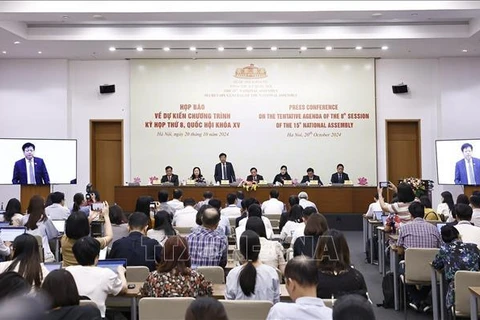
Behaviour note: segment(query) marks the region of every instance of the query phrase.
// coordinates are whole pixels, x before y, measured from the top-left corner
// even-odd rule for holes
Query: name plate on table
[[[221,180],[221,183],[219,184],[224,185],[230,185],[230,181],[228,180]]]
[[[260,180],[258,183],[258,185],[266,185],[269,183],[265,180]]]
[[[292,180],[284,180],[283,183],[285,185],[292,185]]]
[[[161,184],[160,180],[158,179],[152,181],[152,185],[157,185]]]
[[[353,182],[350,180],[345,180],[344,183],[346,185],[353,185]]]
[[[309,185],[318,185],[319,183],[319,181],[317,180],[310,180],[309,183]]]
[[[186,185],[194,185],[197,183],[193,180],[189,179],[186,181]]]

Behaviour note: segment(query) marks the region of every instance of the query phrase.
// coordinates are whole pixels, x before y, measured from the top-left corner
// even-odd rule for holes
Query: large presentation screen
[[[457,140],[436,140],[436,150],[437,172],[438,184],[451,185],[455,184],[460,185],[480,185],[480,139],[459,139]]]
[[[365,177],[371,185],[376,185],[376,151],[374,59],[211,59],[185,60],[132,60],[131,66],[131,179],[139,176],[142,184],[149,184],[149,177],[164,175],[165,166],[170,165],[181,180],[186,179],[192,174],[193,167],[199,166],[208,183],[213,180],[214,168],[222,152],[227,153],[227,161],[232,162],[237,178],[245,179],[252,167],[257,167],[258,173],[271,183],[282,165],[286,165],[292,178],[300,181],[308,168],[313,168],[324,184],[328,183],[338,164],[342,163],[351,180],[356,184],[359,177]]]
[[[0,184],[72,184],[76,183],[77,171],[77,140],[28,139],[24,138],[19,139],[7,138],[5,139],[0,139],[0,149],[3,153],[0,157]]]

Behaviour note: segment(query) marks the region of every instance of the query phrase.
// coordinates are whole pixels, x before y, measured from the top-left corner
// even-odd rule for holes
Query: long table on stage
[[[339,229],[348,230],[361,230],[362,226],[361,214],[365,213],[376,192],[376,187],[370,186],[323,186],[319,187],[299,186],[284,186],[278,187],[258,186],[256,190],[247,191],[243,188],[227,186],[179,186],[179,187],[156,185],[150,186],[115,186],[115,203],[119,205],[127,212],[133,212],[135,208],[136,199],[141,196],[152,196],[156,201],[159,190],[168,190],[170,197],[174,188],[179,188],[183,190],[183,199],[191,197],[197,201],[203,200],[203,193],[208,190],[212,192],[215,198],[221,199],[223,205],[225,203],[227,194],[234,193],[239,190],[243,190],[246,198],[250,197],[254,197],[261,202],[269,199],[269,191],[274,188],[278,190],[280,195],[279,200],[287,204],[289,195],[298,195],[299,192],[304,191],[308,193],[309,200],[314,202],[322,214],[325,214],[331,227],[339,228],[338,224],[344,225]],[[347,226],[354,221],[348,222],[353,214],[355,227]]]

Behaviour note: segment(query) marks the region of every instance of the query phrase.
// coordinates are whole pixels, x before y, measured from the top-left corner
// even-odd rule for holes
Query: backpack
[[[385,308],[394,308],[394,276],[393,272],[387,272],[383,278],[382,281],[382,289],[384,298],[383,303],[378,305],[378,306],[382,306]]]
[[[370,259],[371,255],[373,254],[373,261],[378,261],[378,238],[375,234],[371,239],[367,239],[366,246],[366,252],[365,250],[366,256],[366,263],[370,263],[371,260]],[[373,241],[373,253],[371,253],[370,250],[370,241]]]

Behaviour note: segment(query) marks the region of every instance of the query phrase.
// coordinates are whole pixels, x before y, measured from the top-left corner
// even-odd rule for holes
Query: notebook
[[[108,259],[104,260],[99,260],[97,266],[98,267],[107,268],[117,273],[117,269],[119,265],[126,267],[126,259]]]
[[[4,241],[8,241],[13,242],[17,236],[24,234],[26,232],[26,228],[24,227],[1,227],[0,230],[0,238]]]
[[[64,233],[65,231],[65,220],[52,220],[52,222],[55,227],[59,233]]]

